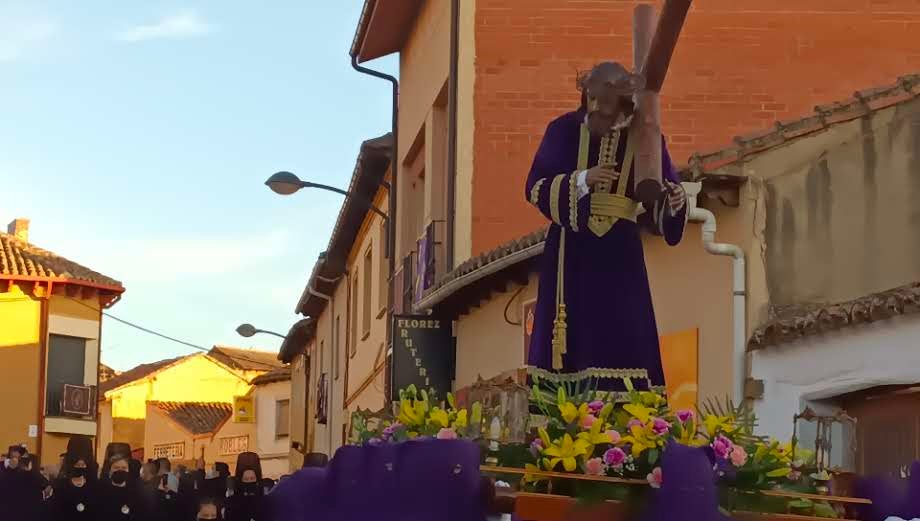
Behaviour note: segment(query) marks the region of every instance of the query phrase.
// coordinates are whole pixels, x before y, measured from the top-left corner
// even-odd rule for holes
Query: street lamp
[[[279,337],[283,339],[287,337],[286,336],[272,331],[264,330],[255,328],[252,324],[244,323],[236,328],[236,332],[243,337],[248,338],[253,336],[256,334],[261,333],[273,335]]]
[[[295,174],[285,171],[280,171],[270,176],[265,183],[274,193],[281,195],[291,195],[303,188],[315,188],[333,192],[358,200],[370,210],[376,213],[385,220],[389,220],[387,214],[376,207],[372,202],[361,197],[356,196],[347,191],[328,185],[301,180]],[[390,187],[385,184],[386,189]]]

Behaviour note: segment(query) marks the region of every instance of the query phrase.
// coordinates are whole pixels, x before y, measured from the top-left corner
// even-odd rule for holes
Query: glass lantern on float
[[[484,437],[494,442],[509,443],[525,443],[530,424],[529,402],[530,392],[528,388],[521,383],[521,378],[526,378],[526,373],[520,375],[517,371],[512,374],[504,374],[488,380],[479,379],[469,390],[469,402],[474,403],[480,403],[482,407],[483,426],[485,430]]]

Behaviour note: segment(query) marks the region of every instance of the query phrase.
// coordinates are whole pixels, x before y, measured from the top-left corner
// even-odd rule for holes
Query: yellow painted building
[[[103,383],[100,387],[100,446],[113,442],[122,442],[130,444],[133,450],[144,449],[144,457],[151,457],[146,443],[147,415],[150,402],[191,403],[220,403],[231,405],[235,397],[249,395],[253,378],[282,366],[274,353],[221,346],[216,346],[207,353],[200,353],[138,366]]]
[[[122,283],[29,243],[28,220],[18,219],[9,224],[8,233],[0,233],[0,366],[5,371],[0,383],[0,409],[5,413],[0,428],[0,447],[25,443],[30,451],[40,455],[42,464],[54,463],[65,449],[70,435],[77,434],[96,436],[98,427],[95,404],[99,378],[100,341],[102,332],[102,311],[117,302],[124,290]]]

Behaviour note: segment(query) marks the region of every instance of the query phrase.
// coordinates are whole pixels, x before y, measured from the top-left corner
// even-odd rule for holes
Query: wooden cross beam
[[[637,144],[635,160],[634,195],[650,211],[652,206],[658,199],[664,186],[662,180],[661,122],[659,96],[675,48],[692,0],[665,0],[653,35],[652,29],[655,25],[655,15],[653,6],[649,4],[638,4],[634,10],[633,35],[634,66],[645,79],[644,88],[636,94],[637,113]]]

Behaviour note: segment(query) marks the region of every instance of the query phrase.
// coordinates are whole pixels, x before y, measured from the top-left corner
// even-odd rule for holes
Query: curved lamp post
[[[286,336],[272,331],[264,330],[255,328],[252,324],[246,323],[242,324],[236,328],[236,332],[241,336],[247,338],[251,337],[259,333],[267,334],[276,336],[283,339],[287,337]]]
[[[372,202],[360,197],[355,196],[347,191],[328,185],[301,180],[295,174],[285,171],[281,171],[274,174],[268,178],[265,183],[274,193],[281,195],[291,195],[303,188],[314,188],[334,192],[360,201],[366,206],[385,220],[389,220],[387,214],[376,207]]]

